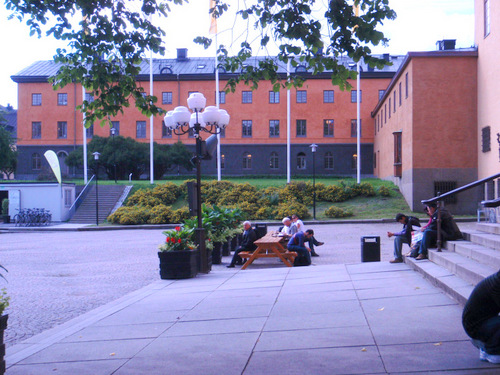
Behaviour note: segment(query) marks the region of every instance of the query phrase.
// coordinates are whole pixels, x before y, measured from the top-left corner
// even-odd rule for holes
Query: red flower
[[[183,241],[180,239],[179,238],[177,242],[180,243]]]
[[[180,231],[181,229],[181,227],[177,226],[175,228],[176,231]]]
[[[169,237],[166,237],[166,241],[168,244],[169,240]]]

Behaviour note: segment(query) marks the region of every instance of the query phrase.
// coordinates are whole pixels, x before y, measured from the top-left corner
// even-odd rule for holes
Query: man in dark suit
[[[231,263],[226,267],[230,268],[234,268],[236,264],[237,265],[243,265],[243,260],[238,254],[243,251],[253,251],[258,247],[253,243],[257,239],[257,235],[252,226],[250,221],[243,222],[244,230],[242,237],[242,241],[239,247],[235,251]]]

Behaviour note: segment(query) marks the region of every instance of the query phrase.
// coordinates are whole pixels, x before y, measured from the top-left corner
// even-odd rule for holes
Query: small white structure
[[[69,212],[71,206],[75,200],[75,184],[67,183],[60,184],[56,182],[36,183],[0,183],[0,193],[6,191],[8,196],[3,193],[1,196],[9,198],[9,216],[13,219],[20,209],[43,208],[50,211],[52,215],[52,221],[57,222],[67,221],[70,217]]]

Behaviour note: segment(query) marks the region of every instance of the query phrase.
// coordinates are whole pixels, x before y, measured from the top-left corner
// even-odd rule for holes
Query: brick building
[[[353,91],[342,91],[332,85],[328,74],[312,76],[300,65],[293,74],[300,74],[308,78],[303,87],[291,90],[291,114],[290,119],[291,175],[312,175],[312,155],[309,145],[315,143],[319,145],[316,157],[316,174],[321,175],[356,175],[356,80],[352,81]],[[47,80],[57,72],[57,65],[50,61],[39,61],[24,69],[11,78],[18,83],[18,139],[19,161],[16,177],[22,179],[33,178],[46,169],[43,154],[48,148],[54,150],[62,161],[68,154],[83,143],[82,115],[75,108],[82,100],[82,88],[75,83],[55,92]],[[270,82],[261,82],[255,91],[244,85],[239,85],[235,93],[220,93],[220,106],[230,114],[231,121],[221,138],[222,175],[286,175],[287,162],[287,91],[273,92]],[[157,59],[153,60],[154,94],[162,108],[168,111],[180,105],[185,105],[190,92],[202,92],[207,99],[207,105],[215,105],[215,67],[213,58],[188,58],[186,49],[180,49],[176,59]],[[374,131],[371,113],[403,60],[402,56],[383,55],[393,63],[381,70],[372,69],[365,65],[361,65],[361,175],[372,175]],[[124,110],[124,114],[111,119],[119,135],[133,138],[139,141],[149,142],[149,118],[140,114],[132,104]],[[193,149],[195,140],[187,135],[180,136],[172,135],[162,124],[162,117],[154,118],[154,142],[172,144],[179,140]],[[137,79],[149,94],[149,61],[144,61]],[[86,130],[89,140],[93,135],[110,136],[110,128],[97,126]],[[216,174],[216,161],[203,162],[203,174]],[[62,173],[67,176],[81,176],[81,171],[73,171],[65,167]],[[220,71],[220,85],[221,91],[230,76]],[[355,69],[354,63],[346,58],[343,63]],[[286,77],[286,66],[279,72]]]

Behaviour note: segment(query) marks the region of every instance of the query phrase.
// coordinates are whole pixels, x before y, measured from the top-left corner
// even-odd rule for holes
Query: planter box
[[[191,278],[196,276],[198,272],[198,250],[182,250],[180,251],[172,251],[158,252],[158,256],[160,261],[160,269],[159,271],[161,279],[178,279]]]
[[[0,374],[4,374],[6,369],[6,365],[4,357],[5,355],[4,333],[4,332],[7,327],[8,314],[0,316]]]

